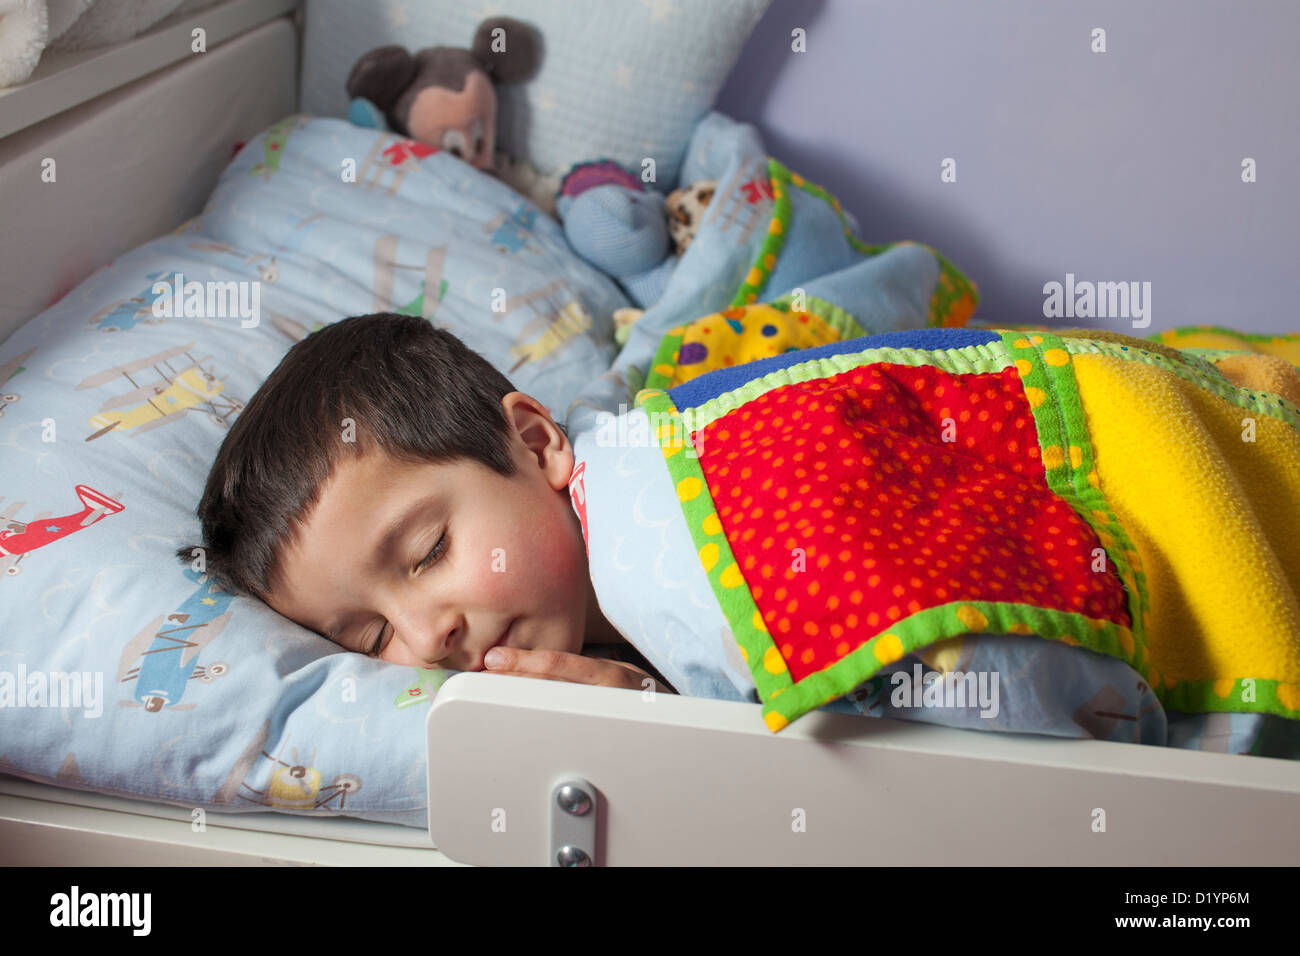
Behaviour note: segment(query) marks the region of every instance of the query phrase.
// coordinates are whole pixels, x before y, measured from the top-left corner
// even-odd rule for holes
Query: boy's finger
[[[507,655],[501,664],[486,669],[490,673],[505,673],[585,684],[602,684],[602,666],[614,662],[592,659],[579,655],[550,650],[528,650],[516,648],[499,648]]]
[[[562,680],[574,680],[578,679],[575,675],[585,670],[582,662],[590,662],[587,657],[549,650],[533,650],[517,648],[501,647],[495,650],[501,655],[499,662],[492,665],[485,665],[487,670],[493,673],[513,672],[536,676],[550,675]]]

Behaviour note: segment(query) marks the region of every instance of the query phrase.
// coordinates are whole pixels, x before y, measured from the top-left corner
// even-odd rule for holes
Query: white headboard
[[[0,140],[0,341],[113,258],[173,229],[200,212],[236,146],[296,109],[299,34],[291,17],[281,16],[181,61]],[[51,159],[56,181],[42,180]]]

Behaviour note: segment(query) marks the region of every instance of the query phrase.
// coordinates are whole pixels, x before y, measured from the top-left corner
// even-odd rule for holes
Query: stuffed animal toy
[[[496,84],[516,84],[534,77],[540,61],[541,40],[530,25],[511,18],[499,17],[483,20],[475,34],[472,49],[437,47],[424,49],[412,56],[403,46],[393,45],[370,50],[355,63],[345,86],[353,99],[348,118],[359,125],[385,129],[455,155],[476,168],[493,172],[497,162],[495,149],[497,106]]]
[[[716,181],[708,180],[675,190],[667,195],[666,206],[668,211],[670,232],[676,247],[676,253],[679,258],[683,255],[697,232],[705,211],[716,189]]]
[[[677,263],[677,258],[670,253],[671,242],[668,229],[663,196],[658,193],[631,189],[615,182],[592,187],[575,196],[561,195],[557,203],[557,212],[563,224],[566,237],[576,253],[615,279],[638,306],[647,307],[659,299]]]
[[[615,341],[623,345],[633,323],[660,298],[679,260],[697,231],[704,211],[717,185],[711,180],[673,191],[666,200],[658,193],[645,190],[638,178],[610,160],[577,164],[563,180],[556,208],[569,243],[579,255],[616,279],[639,308],[626,308],[615,311]]]

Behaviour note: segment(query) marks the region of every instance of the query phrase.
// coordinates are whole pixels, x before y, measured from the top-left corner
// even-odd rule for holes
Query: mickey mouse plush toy
[[[358,125],[390,130],[454,155],[480,170],[494,170],[497,97],[494,84],[514,84],[532,79],[540,60],[540,38],[530,26],[512,18],[497,17],[484,20],[476,31],[472,49],[437,47],[424,49],[412,56],[403,46],[393,45],[372,49],[357,60],[345,86],[353,100],[348,118]]]

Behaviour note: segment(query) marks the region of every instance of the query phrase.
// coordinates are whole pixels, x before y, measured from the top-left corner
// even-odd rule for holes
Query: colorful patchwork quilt
[[[1244,712],[1300,719],[1300,377],[1300,370],[1279,356],[1210,344],[1201,352],[1097,330],[930,328],[842,338],[843,318],[780,305],[742,306],[669,330],[636,402],[680,507],[679,514],[717,606],[694,612],[700,620],[722,621],[754,683],[767,726],[776,733],[804,714],[849,693],[901,658],[965,635],[1020,635],[1089,650],[1127,663],[1166,709],[1187,713]],[[644,548],[666,536],[662,521],[646,521]],[[603,608],[619,598],[594,578]]]

